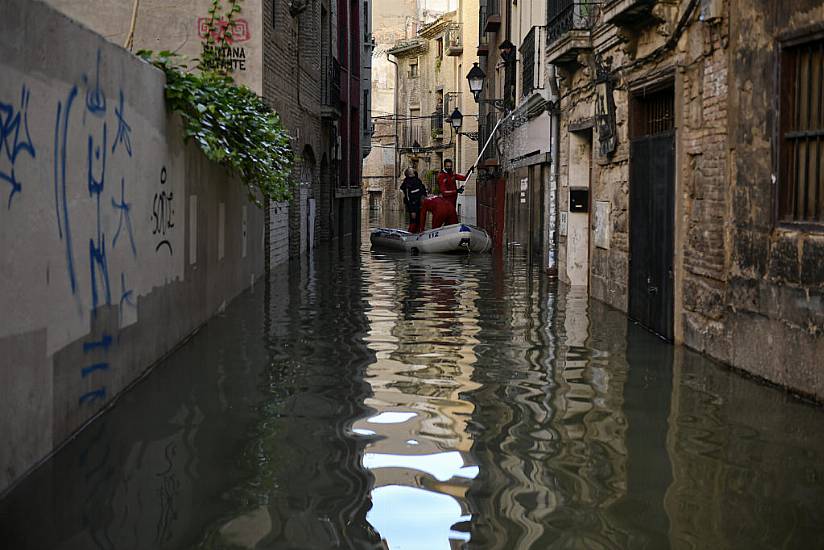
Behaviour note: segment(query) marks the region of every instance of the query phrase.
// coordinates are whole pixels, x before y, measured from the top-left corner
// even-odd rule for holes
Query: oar
[[[505,117],[502,117],[497,123],[487,139],[476,160],[467,172],[467,176],[472,173],[488,147],[492,140],[499,127],[503,121]]]

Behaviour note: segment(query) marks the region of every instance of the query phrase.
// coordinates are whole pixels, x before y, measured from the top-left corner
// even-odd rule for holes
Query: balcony
[[[546,36],[546,27],[541,27],[537,26],[532,28],[524,38],[520,48],[522,63],[521,88],[523,97],[527,97],[535,90],[543,87],[543,70],[544,50],[543,46]]]
[[[658,18],[653,15],[653,9],[657,0],[606,0],[602,9],[604,22],[622,26],[639,27],[648,24],[652,24],[658,22]]]
[[[499,4],[500,0],[487,0],[486,11],[486,16],[483,24],[482,31],[485,33],[493,33],[498,31],[501,25],[501,17],[499,9]]]
[[[399,150],[406,152],[413,152],[423,148],[424,136],[424,128],[422,123],[417,120],[403,122],[399,132],[400,144]]]
[[[457,56],[462,54],[463,50],[462,28],[460,24],[454,23],[450,25],[445,34],[444,40],[445,46],[445,54],[448,56]]]
[[[441,140],[443,136],[444,118],[442,111],[436,111],[432,113],[431,120],[431,135],[433,140]]]
[[[483,57],[488,56],[489,50],[489,40],[485,33],[484,28],[485,27],[487,10],[486,5],[482,3],[479,10],[479,37],[477,51],[477,57]]]
[[[324,56],[322,66],[321,99],[321,115],[325,118],[340,118],[340,114],[341,102],[340,98],[341,92],[341,70],[339,62],[330,56]]]
[[[547,27],[548,43],[548,62],[559,65],[577,63],[578,54],[592,49],[590,32],[598,17],[601,5],[601,0],[549,0],[549,23]]]
[[[479,124],[479,147],[486,143],[497,124],[497,113],[488,111]],[[491,167],[499,165],[498,160],[496,138],[493,138],[481,157],[480,162],[480,167]]]

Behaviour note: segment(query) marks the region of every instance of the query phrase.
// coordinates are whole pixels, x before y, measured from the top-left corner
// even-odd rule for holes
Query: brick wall
[[[312,158],[329,157],[329,145],[323,134],[321,116],[321,46],[321,9],[325,5],[330,14],[328,2],[310,2],[304,11],[294,17],[290,14],[288,3],[274,0],[263,0],[264,23],[263,27],[264,43],[264,65],[263,96],[281,116],[293,139],[292,146],[298,157],[293,174],[294,181],[293,196],[289,203],[288,224],[282,229],[288,231],[288,252],[290,256],[299,255],[303,249],[300,242],[305,241],[307,230],[304,218],[306,214],[305,201],[301,201],[298,181],[307,180],[303,158],[310,154]],[[316,236],[322,239],[329,238],[329,207],[319,210],[316,219]],[[320,175],[313,164],[309,194],[318,198],[324,195]]]

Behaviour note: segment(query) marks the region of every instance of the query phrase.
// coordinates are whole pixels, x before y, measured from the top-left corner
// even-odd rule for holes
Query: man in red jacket
[[[445,159],[443,163],[443,168],[438,175],[437,181],[441,195],[452,204],[454,210],[457,208],[457,195],[464,190],[458,190],[456,181],[466,181],[474,169],[474,165],[466,175],[457,174],[453,172],[453,163],[451,159]]]
[[[447,199],[439,196],[433,196],[425,199],[422,205],[419,218],[420,220],[418,230],[423,233],[425,227],[428,213],[432,213],[432,229],[436,229],[446,225],[458,224],[457,216],[454,205]]]

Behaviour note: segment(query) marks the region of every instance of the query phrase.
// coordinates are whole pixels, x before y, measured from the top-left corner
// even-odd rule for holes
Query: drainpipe
[[[548,275],[558,277],[557,255],[558,243],[558,199],[560,123],[560,96],[556,74],[556,69],[555,65],[549,65],[547,78],[549,88],[551,133],[550,138],[550,151],[551,159],[549,188],[545,190],[545,202],[547,217],[545,225],[546,253],[546,267]]]
[[[393,93],[393,110],[395,127],[394,134],[394,168],[393,172],[394,178],[393,185],[396,186],[399,178],[399,156],[398,152],[399,148],[399,133],[398,104],[399,68],[398,63],[390,59],[390,55],[387,51],[387,60],[395,66],[395,75]]]

